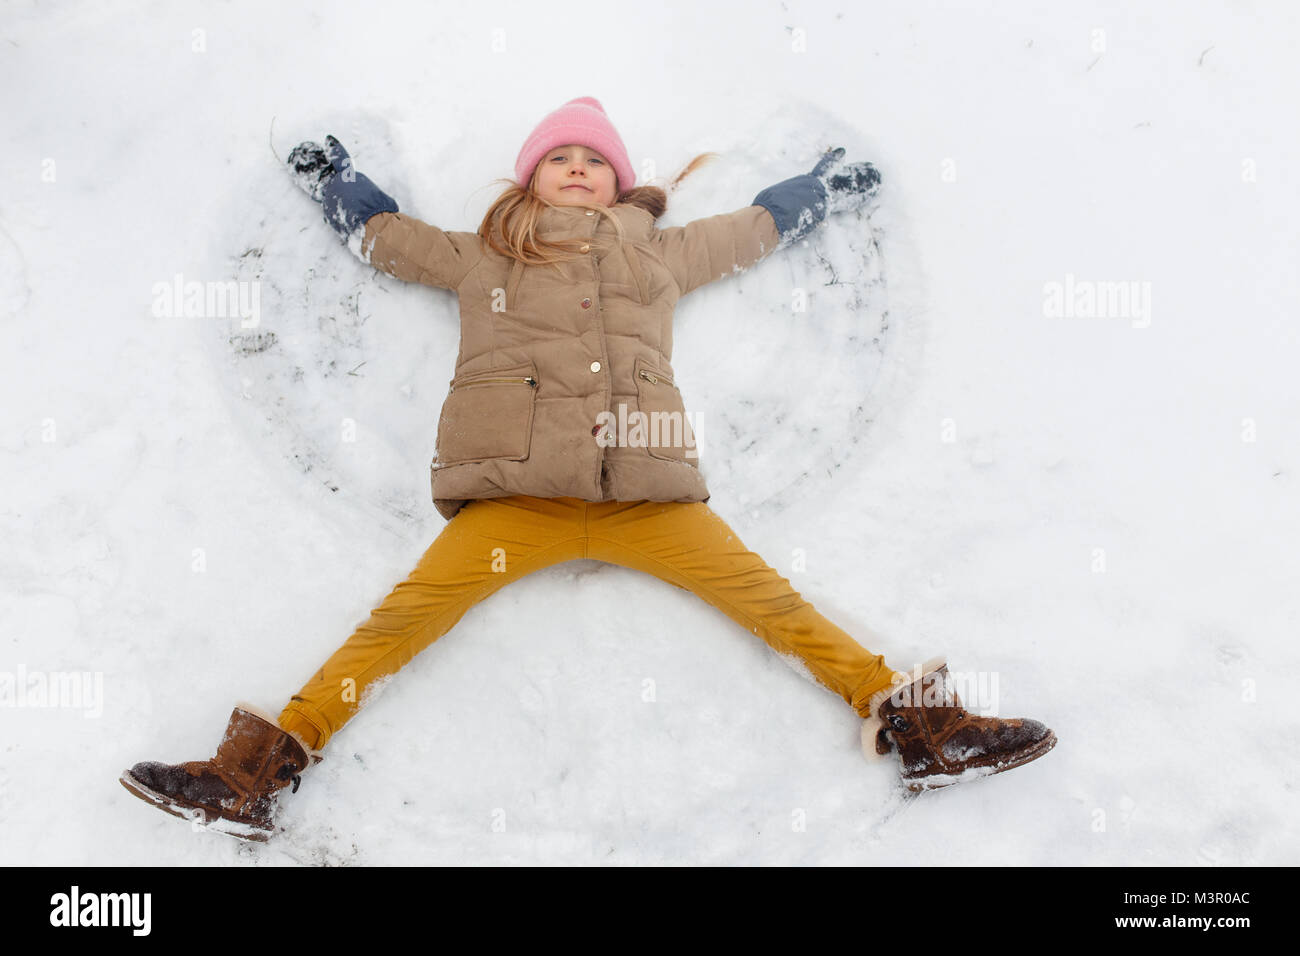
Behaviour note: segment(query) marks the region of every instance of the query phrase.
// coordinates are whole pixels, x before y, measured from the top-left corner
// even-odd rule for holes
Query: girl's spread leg
[[[760,637],[778,653],[796,655],[820,681],[866,718],[869,714],[868,702],[873,693],[890,685],[893,669],[820,613],[758,555],[748,550],[728,525],[703,502],[600,502],[587,506],[587,557],[641,570],[692,591]]]
[[[318,750],[356,713],[365,691],[374,681],[397,672],[418,653],[451,628],[469,608],[508,583],[540,568],[585,556],[581,532],[585,503],[573,498],[539,498],[521,495],[470,501],[448,522],[406,579],[397,586],[289,702],[278,719],[279,726],[302,737],[308,746]]]

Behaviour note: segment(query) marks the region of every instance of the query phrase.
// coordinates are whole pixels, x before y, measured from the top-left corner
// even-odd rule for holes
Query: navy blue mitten
[[[881,179],[879,172],[869,163],[843,164],[844,148],[839,147],[826,151],[811,173],[791,178],[761,191],[752,202],[767,209],[772,215],[781,238],[780,245],[785,246],[809,234],[829,213],[856,208],[866,203],[877,192]]]
[[[296,183],[315,200],[321,202],[325,220],[364,261],[366,257],[360,248],[361,241],[367,220],[380,212],[399,212],[397,202],[381,190],[366,176],[356,171],[348,153],[333,136],[327,136],[324,148],[313,142],[302,143],[290,152],[287,162]]]

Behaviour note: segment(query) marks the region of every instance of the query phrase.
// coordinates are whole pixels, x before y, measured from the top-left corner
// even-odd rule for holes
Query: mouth
[[[574,189],[572,188],[582,189],[585,191],[592,191],[584,186],[577,184],[573,184],[562,188],[562,192],[564,188],[565,189]]]

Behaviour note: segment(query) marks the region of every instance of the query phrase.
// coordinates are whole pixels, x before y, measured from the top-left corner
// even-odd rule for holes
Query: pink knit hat
[[[517,158],[515,170],[517,180],[521,186],[527,187],[537,164],[548,152],[559,146],[574,144],[585,146],[598,152],[612,164],[617,178],[617,189],[620,196],[636,185],[636,175],[623,142],[598,101],[591,97],[580,97],[570,101],[546,116],[527,138]]]

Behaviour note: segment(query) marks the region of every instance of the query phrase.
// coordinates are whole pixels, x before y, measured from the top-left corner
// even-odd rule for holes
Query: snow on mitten
[[[336,174],[324,149],[316,142],[306,141],[291,149],[287,161],[293,181],[301,188],[316,202],[322,202],[325,183]]]

